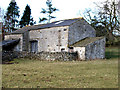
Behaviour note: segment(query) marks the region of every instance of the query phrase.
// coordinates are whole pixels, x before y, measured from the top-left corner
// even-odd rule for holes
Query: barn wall
[[[71,45],[87,37],[95,37],[96,35],[96,33],[93,27],[92,27],[84,20],[80,20],[76,22],[71,25],[70,24],[69,33],[69,38],[68,42],[69,40],[69,45]]]
[[[28,31],[24,33],[23,36],[23,47],[22,45],[23,51],[29,51],[29,31]]]
[[[74,51],[77,52],[78,56],[78,60],[85,60],[85,47],[74,47]]]
[[[12,34],[10,35],[5,35],[5,40],[20,39],[20,41],[18,45],[16,46],[14,50],[17,51],[22,51],[23,39],[23,35],[21,34],[13,34],[15,35]]]
[[[38,52],[44,51],[51,52],[60,52],[63,47],[65,50],[66,51],[68,51],[68,47],[67,49],[68,43],[68,26],[64,26],[62,27],[55,27],[43,29],[37,30],[32,30],[29,32],[30,40],[37,40],[38,42]]]
[[[86,49],[85,52],[86,57],[87,61],[89,59],[101,59],[105,58],[105,38],[101,39],[97,41],[95,41],[95,42],[88,45],[87,45],[85,49]]]

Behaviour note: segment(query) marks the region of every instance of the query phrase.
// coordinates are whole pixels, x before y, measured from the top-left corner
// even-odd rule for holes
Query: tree
[[[12,0],[9,5],[7,9],[6,15],[4,16],[5,22],[5,27],[8,31],[9,32],[13,32],[11,31],[15,30],[16,27],[18,27],[18,23],[17,25],[18,21],[19,15],[19,7],[18,7],[16,2],[14,1],[16,0]]]
[[[103,4],[103,5],[101,8],[99,5],[100,10],[101,9],[98,14],[99,16],[99,23],[101,23],[105,28],[107,32],[107,38],[110,44],[114,44],[115,37],[113,33],[113,30],[117,29],[118,30],[119,30],[118,25],[119,25],[118,16],[118,11],[117,6],[118,8],[118,2],[115,0],[110,0],[112,1],[106,0]]]
[[[83,16],[90,25],[91,23],[91,25],[96,31],[96,36],[98,37],[102,36],[106,36],[107,33],[105,27],[101,24],[100,24],[98,19],[99,17],[98,18],[96,14],[98,14],[96,12],[91,10],[92,9],[86,9],[83,14]],[[95,13],[94,14],[94,12],[95,12]]]
[[[118,18],[120,22],[120,0],[118,3]],[[120,29],[120,25],[119,23],[119,27]]]
[[[46,4],[48,8],[46,9],[42,8],[42,9],[41,13],[46,14],[47,14],[47,17],[49,18],[44,17],[42,18],[38,18],[41,20],[39,21],[40,23],[47,20],[49,24],[50,22],[50,20],[57,17],[53,16],[52,17],[52,13],[56,12],[57,11],[59,10],[54,7],[52,7],[52,1],[48,0],[46,2]]]
[[[25,8],[23,15],[20,22],[20,26],[22,29],[23,26],[30,25],[34,25],[35,22],[34,21],[31,15],[31,10],[29,5],[28,4]]]
[[[97,10],[99,10],[95,16],[93,17],[92,18],[90,12],[88,9],[87,15],[88,17],[87,18],[90,22],[91,24],[94,28],[99,30],[98,27],[99,26],[105,27],[104,28],[103,30],[107,33],[105,34],[107,39],[109,43],[110,44],[114,44],[115,37],[113,33],[113,30],[118,29],[119,31],[118,25],[119,27],[118,12],[118,8],[117,10],[118,4],[119,3],[115,0],[110,0],[112,1],[108,0],[104,1],[106,2],[102,2],[102,5],[98,5],[96,4],[99,9]],[[97,25],[97,29],[96,27]]]

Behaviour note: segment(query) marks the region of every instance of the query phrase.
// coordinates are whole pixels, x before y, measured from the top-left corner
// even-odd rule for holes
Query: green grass
[[[24,59],[16,59],[15,61],[19,63],[13,64],[3,64],[2,67],[2,87],[9,88],[118,88],[118,60],[116,57],[112,57],[112,58],[102,60],[84,61],[69,61],[65,62],[55,61],[43,61]],[[109,50],[107,47],[106,51],[107,55],[111,47]],[[118,50],[114,48],[115,50],[116,53],[116,50]]]
[[[119,48],[117,47],[110,47],[106,48],[106,53],[105,51],[106,57],[106,59],[114,59],[114,58],[118,59],[120,52]]]

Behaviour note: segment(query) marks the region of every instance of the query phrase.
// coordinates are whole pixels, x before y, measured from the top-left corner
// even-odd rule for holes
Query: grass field
[[[21,59],[17,59],[14,61],[19,63],[14,64],[3,64],[2,67],[2,87],[7,88],[49,88],[118,88],[118,49],[116,48],[107,48],[106,51],[106,57],[107,59],[102,60],[84,61],[69,61],[65,62],[55,61],[41,61],[35,60]]]

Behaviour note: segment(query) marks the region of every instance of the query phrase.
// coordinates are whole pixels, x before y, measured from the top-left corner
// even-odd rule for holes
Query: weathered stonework
[[[42,52],[36,53],[28,52],[24,52],[10,51],[3,51],[2,54],[2,58],[3,56],[2,61],[10,61],[14,59],[15,58],[27,58],[31,59],[44,60],[48,60],[55,61],[53,60],[64,61],[68,61],[77,60],[77,53],[62,52]]]
[[[97,40],[91,43],[84,45],[84,41],[80,46],[74,46],[74,44],[83,41],[89,37],[98,38],[94,36],[96,36],[96,33],[93,27],[92,27],[83,19],[71,19],[67,20],[63,20],[50,23],[43,25],[39,25],[24,27],[23,26],[22,30],[17,30],[11,34],[5,36],[5,40],[12,39],[20,39],[20,41],[18,45],[16,46],[15,51],[35,52],[38,53],[44,52],[51,53],[55,53],[56,51],[55,57],[53,54],[46,54],[46,55],[42,53],[40,57],[40,59],[44,59],[44,58],[41,57],[43,56],[47,57],[45,58],[46,60],[48,59],[49,61],[49,58],[53,60],[57,58],[58,57],[62,58],[61,54],[59,55],[57,52],[62,52],[62,53],[67,52],[77,52],[78,54],[77,58],[80,60],[92,59],[103,58],[104,58],[105,54],[105,39]],[[66,59],[67,54],[64,54],[66,56],[62,57]],[[69,48],[73,48],[73,50],[71,49]],[[73,47],[71,47],[72,45],[73,45]],[[33,55],[37,56],[34,54],[33,54]]]
[[[78,53],[78,59],[81,60],[88,60],[97,59],[101,59],[105,58],[105,37],[91,37],[84,39],[72,45],[72,46],[74,50],[73,51]]]
[[[85,59],[87,60],[96,59],[101,59],[105,58],[105,42],[106,42],[105,38],[98,40],[90,44],[85,47],[85,57],[86,55]]]
[[[29,33],[30,41],[34,40],[38,41],[38,47],[39,45],[38,50],[38,52],[44,51],[47,52],[61,52],[61,49],[64,48],[66,49],[63,51],[68,51],[68,46],[67,48],[68,42],[68,26],[63,26],[65,27],[55,27],[43,29],[35,30],[31,30]]]
[[[71,45],[87,37],[95,37],[96,36],[96,32],[93,27],[92,27],[84,20],[81,20],[77,21],[78,22],[72,24],[71,26],[70,24],[69,31],[69,35],[68,38],[69,36],[68,40],[70,46]]]
[[[30,49],[29,44],[29,31],[28,31],[24,33],[23,34],[23,40],[22,51],[29,51],[29,47]],[[22,40],[21,39],[21,41],[22,41]]]

